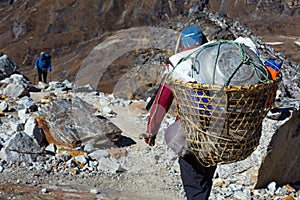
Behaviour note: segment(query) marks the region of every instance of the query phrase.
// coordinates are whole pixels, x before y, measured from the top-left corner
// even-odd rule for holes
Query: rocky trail
[[[36,105],[44,107],[38,99],[45,99],[50,96],[56,96],[54,102],[61,98],[75,98],[75,96],[92,105],[121,130],[126,145],[120,148],[113,145],[109,148],[102,150],[92,149],[87,143],[79,148],[69,149],[62,154],[64,148],[53,149],[51,145],[47,146],[48,153],[41,157],[48,158],[37,161],[35,155],[29,158],[22,156],[18,158],[20,162],[13,162],[1,160],[0,198],[5,199],[99,199],[155,199],[159,200],[168,199],[184,199],[184,194],[181,184],[177,156],[165,144],[163,137],[163,128],[175,118],[170,114],[164,121],[156,146],[152,147],[145,145],[143,140],[139,139],[139,135],[145,131],[147,115],[145,108],[146,102],[142,100],[123,100],[92,91],[84,92],[72,92],[76,90],[61,90],[69,84],[50,83],[51,87],[47,87],[41,92],[31,92],[31,97],[36,100]],[[210,199],[296,199],[300,197],[298,184],[278,186],[275,182],[270,182],[266,188],[254,189],[251,183],[247,183],[247,176],[235,166],[236,173],[226,174],[223,170],[228,171],[233,166],[220,167],[214,179],[214,185]],[[98,152],[99,159],[106,162],[87,161],[80,156],[83,152],[96,152]],[[4,118],[15,116],[14,111],[5,112],[1,119],[3,128],[8,125]],[[4,143],[2,150],[7,148]],[[287,123],[282,120],[279,124]],[[17,159],[13,155],[10,159]],[[100,166],[93,168],[93,164]],[[90,153],[89,157],[94,156]]]

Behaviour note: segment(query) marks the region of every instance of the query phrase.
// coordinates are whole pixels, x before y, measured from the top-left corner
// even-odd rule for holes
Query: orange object
[[[280,76],[279,75],[279,71],[274,69],[271,67],[266,65],[267,68],[271,75],[271,77],[273,80],[277,78],[276,77]]]

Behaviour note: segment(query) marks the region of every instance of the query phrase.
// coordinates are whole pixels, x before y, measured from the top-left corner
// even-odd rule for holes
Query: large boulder
[[[67,147],[74,148],[87,143],[92,143],[95,148],[104,149],[114,146],[114,142],[117,142],[121,135],[121,130],[107,119],[103,117],[96,116],[95,114],[96,110],[89,104],[77,97],[74,97],[69,99],[59,99],[56,101],[50,103],[41,109],[36,115],[37,115],[36,119],[39,125],[43,130],[49,143]]]
[[[270,183],[271,181],[275,181],[277,184],[282,185],[288,183],[297,183],[300,179],[300,148],[299,150],[300,142],[300,134],[299,130],[300,118],[300,113],[298,109],[297,111],[291,112],[291,117],[284,122],[278,124],[279,126],[275,132],[272,129],[276,123],[276,122],[270,120],[266,120],[265,127],[267,133],[272,134],[267,141],[267,138],[262,138],[268,145],[263,149],[262,154],[263,161],[259,167],[258,175],[257,176],[256,187],[259,188],[263,187]]]
[[[298,182],[300,179],[300,148],[299,150],[300,142],[300,136],[299,132],[300,116],[299,108],[293,111],[285,108],[280,110],[277,114],[276,120],[267,118],[263,121],[263,130],[259,145],[255,151],[245,160],[230,164],[219,166],[217,171],[220,178],[227,179],[231,177],[238,176],[238,178],[243,184],[251,186],[255,188],[261,188],[265,187],[270,183],[274,181],[279,185]],[[275,113],[272,118],[276,117]]]
[[[18,68],[18,66],[10,60],[8,56],[0,52],[0,80],[1,80],[8,77],[12,74],[16,72],[17,72]]]

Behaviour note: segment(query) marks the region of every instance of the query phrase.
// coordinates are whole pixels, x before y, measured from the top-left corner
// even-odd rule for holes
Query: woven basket
[[[219,164],[223,164],[235,162],[244,159],[250,155],[255,149],[258,146],[262,128],[262,121],[269,110],[273,105],[278,85],[281,80],[280,76],[277,79],[254,85],[244,86],[226,86],[208,85],[193,83],[187,83],[168,77],[166,81],[171,87],[177,102],[177,110],[185,133],[188,146],[196,155],[201,163],[205,166],[213,166]]]

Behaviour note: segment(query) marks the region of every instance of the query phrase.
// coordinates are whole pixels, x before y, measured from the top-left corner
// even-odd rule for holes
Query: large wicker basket
[[[245,159],[253,152],[258,145],[261,134],[263,120],[269,110],[273,105],[278,85],[281,79],[279,76],[277,79],[254,85],[244,86],[224,86],[208,85],[193,83],[185,83],[169,77],[166,81],[171,87],[177,101],[178,113],[185,133],[188,146],[197,156],[200,162],[206,166],[213,166],[219,164],[230,163]]]

